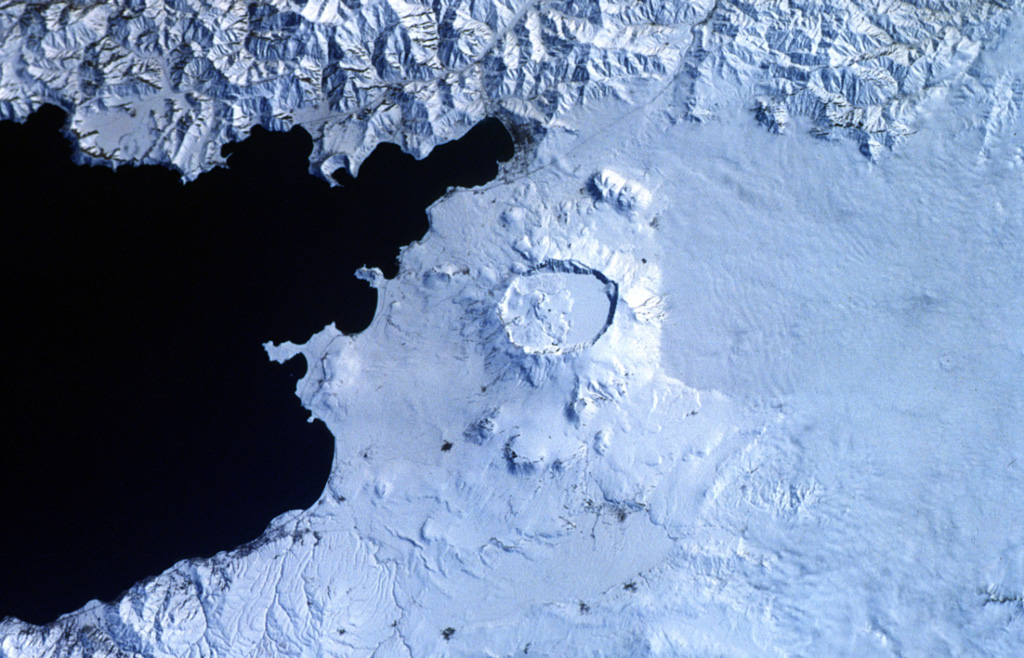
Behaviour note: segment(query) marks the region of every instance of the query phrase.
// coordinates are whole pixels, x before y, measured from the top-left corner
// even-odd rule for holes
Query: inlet
[[[293,391],[304,369],[298,361],[283,366],[269,362],[261,345],[266,341],[302,341],[331,322],[351,334],[371,323],[377,293],[352,275],[360,265],[379,266],[389,278],[396,274],[398,249],[422,237],[428,226],[425,209],[451,186],[477,186],[496,177],[499,162],[512,157],[512,139],[497,120],[485,120],[460,140],[439,147],[422,162],[389,145],[377,148],[354,179],[339,173],[335,188],[307,173],[312,140],[302,129],[273,134],[256,128],[249,140],[227,147],[229,165],[182,186],[177,174],[161,167],[82,167],[71,164],[71,148],[60,132],[67,116],[48,106],[21,124],[0,122],[0,195],[4,207],[0,243],[5,433],[0,452],[4,536],[0,546],[0,613],[43,624],[94,599],[111,600],[141,578],[159,573],[181,559],[208,556],[257,538],[275,515],[310,506],[320,494],[332,465],[333,439],[321,423],[310,424]]]

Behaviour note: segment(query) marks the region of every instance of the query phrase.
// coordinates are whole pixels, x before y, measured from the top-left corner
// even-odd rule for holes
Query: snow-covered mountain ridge
[[[740,98],[770,130],[782,130],[794,115],[812,117],[816,133],[850,135],[872,154],[911,133],[917,105],[967,75],[982,43],[997,35],[1013,4],[970,0],[900,2],[836,0],[813,2],[647,0],[642,2],[549,0],[407,2],[403,0],[319,0],[252,3],[239,0],[116,0],[112,2],[6,2],[0,9],[0,118],[21,120],[43,103],[54,103],[71,113],[69,128],[83,160],[108,164],[155,163],[176,167],[187,180],[222,162],[221,145],[244,138],[255,124],[279,131],[300,124],[314,136],[313,169],[326,177],[339,166],[355,170],[379,141],[393,142],[420,158],[436,144],[459,137],[484,116],[495,116],[530,134],[552,128],[575,128],[571,110],[604,98],[622,98],[638,105],[667,90],[676,100],[670,111],[678,118],[708,120],[725,101]]]
[[[261,123],[277,129],[300,123],[315,136],[314,170],[353,167],[383,138],[419,154],[493,113],[532,144],[488,186],[453,190],[429,209],[430,232],[403,251],[397,278],[364,268],[357,273],[380,293],[373,325],[352,337],[330,325],[303,343],[267,344],[272,360],[305,359],[308,371],[296,389],[302,405],[336,437],[334,464],[323,494],[313,508],[282,515],[253,543],[208,558],[184,560],[109,603],[94,602],[45,626],[0,620],[0,656],[309,656],[612,656],[1020,656],[1024,645],[1024,163],[1024,22],[1019,6],[1002,3],[593,3],[412,5],[397,2],[294,5],[3,5],[3,116],[20,118],[46,100],[68,106],[86,160],[171,163],[190,177],[219,162],[219,145]],[[915,130],[891,155],[874,156]]]

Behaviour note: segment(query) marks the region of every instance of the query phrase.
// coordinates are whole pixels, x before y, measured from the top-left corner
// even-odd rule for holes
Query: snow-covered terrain
[[[12,0],[0,5],[0,119],[22,119],[46,101],[72,113],[69,129],[85,162],[156,163],[176,167],[187,180],[222,162],[221,145],[245,137],[256,123],[275,130],[301,124],[314,136],[313,170],[324,176],[342,166],[354,171],[380,141],[393,141],[415,155],[425,155],[433,145],[458,137],[486,115],[498,116],[525,132],[578,128],[572,109],[619,98],[640,106],[654,95],[670,95],[678,118],[706,121],[739,97],[771,131],[781,131],[797,117],[809,117],[815,134],[852,136],[871,155],[911,134],[919,105],[969,74],[984,44],[998,38],[1013,14],[1014,0],[914,0],[834,0],[799,2],[724,0],[517,0],[410,2],[403,0],[275,0],[253,4],[245,0],[60,0],[45,3]]]
[[[520,140],[517,156],[488,187],[452,191],[430,209],[431,231],[404,251],[395,280],[368,268],[357,273],[379,289],[378,313],[367,332],[346,337],[331,325],[302,344],[267,345],[271,359],[304,358],[309,368],[297,391],[303,405],[337,437],[333,472],[317,505],[276,519],[259,540],[213,557],[181,562],[108,604],[95,602],[44,627],[0,621],[0,656],[1018,656],[1024,654],[1024,53],[1023,14],[1011,3],[523,3],[310,3],[304,5],[4,5],[1,106],[6,117],[20,118],[44,101],[63,103],[87,160],[170,163],[189,177],[219,162],[219,145],[258,124],[306,126],[315,136],[314,168],[355,167],[379,139],[394,140],[416,154],[461,132],[482,115],[499,114]]]

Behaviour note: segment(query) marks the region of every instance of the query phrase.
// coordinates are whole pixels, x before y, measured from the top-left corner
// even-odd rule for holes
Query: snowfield
[[[12,119],[56,98],[75,112],[70,126],[87,161],[168,163],[190,177],[218,162],[219,145],[258,123],[307,126],[315,136],[314,171],[356,166],[378,140],[394,140],[415,154],[462,132],[479,117],[497,113],[520,139],[516,157],[489,186],[452,190],[431,208],[428,235],[403,251],[398,277],[359,271],[380,292],[374,324],[354,337],[327,327],[301,344],[266,345],[271,360],[304,359],[308,367],[296,390],[302,404],[337,437],[332,474],[315,506],[281,516],[253,543],[204,559],[184,560],[109,603],[94,602],[41,628],[10,619],[0,622],[0,656],[780,656],[1018,656],[1024,654],[1024,53],[1024,15],[1012,3],[572,3],[325,3],[303,5],[133,5],[124,28],[111,29],[115,6],[6,5],[0,107]],[[87,91],[80,58],[100,56],[101,80]],[[134,58],[153,67],[153,84],[113,81],[142,75]]]

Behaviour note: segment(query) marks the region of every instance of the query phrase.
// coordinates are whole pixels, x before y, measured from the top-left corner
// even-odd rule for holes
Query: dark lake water
[[[23,125],[0,122],[0,326],[3,354],[3,438],[0,450],[0,613],[43,624],[93,599],[110,600],[137,581],[188,557],[207,556],[256,538],[275,515],[314,503],[327,479],[334,441],[321,423],[309,424],[293,392],[304,369],[301,358],[283,366],[268,361],[261,344],[268,340],[301,342],[332,321],[349,334],[364,329],[372,319],[377,294],[352,274],[361,265],[377,266],[394,277],[399,247],[420,238],[428,228],[424,209],[451,185],[475,186],[495,178],[498,161],[512,157],[512,139],[497,120],[484,121],[460,141],[439,147],[421,163],[390,146],[378,147],[355,179],[339,176],[343,186],[332,188],[306,173],[311,140],[303,130],[278,135],[259,130],[247,141],[231,146],[230,166],[183,186],[177,174],[158,167],[109,169],[73,166],[70,147],[59,133],[64,113],[48,106]]]

